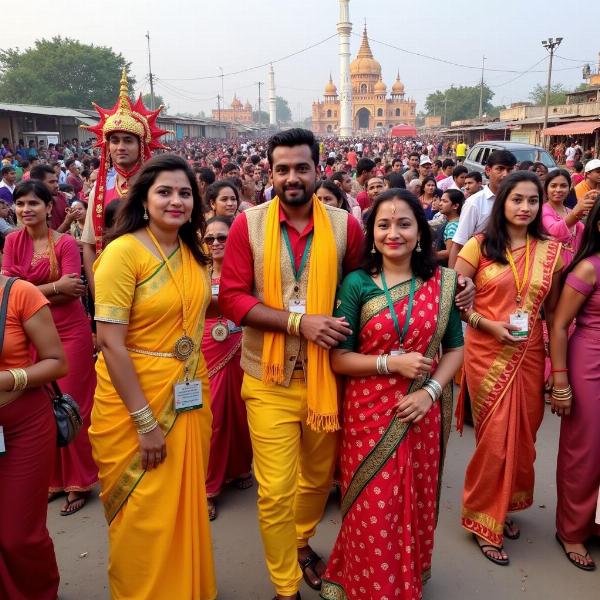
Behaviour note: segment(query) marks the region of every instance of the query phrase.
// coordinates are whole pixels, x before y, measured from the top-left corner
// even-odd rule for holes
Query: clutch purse
[[[80,430],[83,423],[78,404],[75,401],[69,394],[63,394],[56,382],[52,382],[52,401],[57,429],[57,447],[64,447],[74,440]]]

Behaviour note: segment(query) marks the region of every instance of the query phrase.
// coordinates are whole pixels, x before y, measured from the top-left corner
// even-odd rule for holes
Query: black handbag
[[[80,430],[83,423],[78,404],[75,401],[69,394],[63,394],[56,382],[52,382],[52,401],[55,417],[57,429],[57,447],[64,447],[74,440]]]
[[[83,423],[78,406],[71,396],[67,394],[62,394],[61,390],[56,382],[51,382],[52,392],[51,396],[57,428],[57,446],[63,447],[69,444],[77,435]],[[16,278],[9,278],[5,284],[2,302],[0,309],[0,356],[2,351],[7,313],[9,292]]]

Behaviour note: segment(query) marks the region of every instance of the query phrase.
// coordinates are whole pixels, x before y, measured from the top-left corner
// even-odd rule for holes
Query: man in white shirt
[[[462,248],[470,238],[484,230],[490,215],[496,195],[502,181],[514,168],[517,161],[511,152],[504,150],[496,150],[490,154],[485,167],[485,172],[489,183],[479,192],[469,197],[465,202],[462,209],[458,226],[454,236],[449,258],[449,267],[454,268],[457,257]]]
[[[451,176],[438,182],[437,187],[443,192],[449,189],[455,189],[462,190],[466,176],[468,172],[468,169],[462,165],[457,165],[453,170]]]

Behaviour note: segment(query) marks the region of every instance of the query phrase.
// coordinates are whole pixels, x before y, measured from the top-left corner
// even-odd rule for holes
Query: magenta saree
[[[79,405],[84,424],[75,440],[65,448],[56,448],[49,491],[87,491],[98,481],[97,468],[92,458],[91,448],[87,433],[90,422],[90,417],[96,380],[93,359],[93,348],[91,330],[83,305],[78,298],[63,304],[51,304],[50,309],[68,360],[69,370],[67,375],[58,381],[61,390],[71,395]],[[51,276],[51,257],[47,254],[42,256],[34,255],[32,241],[25,228],[7,236],[2,270],[5,275],[19,277],[37,286],[57,280],[65,274],[75,273],[79,275],[81,271],[81,260],[77,243],[68,235],[63,235],[55,241],[54,248],[57,273]]]
[[[429,579],[444,454],[450,428],[452,401],[451,387],[446,387],[441,402],[436,402],[426,416],[417,424],[401,423],[394,408],[403,396],[419,388],[423,382],[396,376],[348,377],[343,406],[343,429],[340,462],[342,477],[342,525],[324,577],[321,597],[327,600],[379,600],[383,598],[409,600],[421,599],[423,582]],[[439,269],[426,283],[418,280],[414,307],[404,345],[407,352],[416,351],[434,359],[434,369],[438,362],[440,346],[447,332],[451,314],[454,310],[454,346],[463,345],[458,312],[453,308],[456,274],[446,269]],[[387,353],[397,348],[398,341],[385,297],[376,291],[361,304],[360,315],[359,332],[354,351],[372,355]],[[400,324],[406,319],[409,281],[389,289]],[[354,278],[356,293],[375,285],[366,273],[355,272],[346,279]],[[337,317],[344,313],[349,284],[345,280],[338,299]]]

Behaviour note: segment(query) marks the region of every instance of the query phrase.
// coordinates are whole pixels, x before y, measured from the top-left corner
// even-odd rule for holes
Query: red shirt
[[[229,232],[220,280],[219,301],[220,310],[229,319],[240,325],[246,315],[260,300],[253,295],[254,285],[254,261],[249,239],[247,221],[245,214],[241,212],[236,218]],[[347,229],[347,246],[342,265],[344,274],[357,269],[360,265],[362,260],[364,243],[364,234],[357,220],[349,214]],[[280,223],[286,224],[294,259],[296,269],[300,268],[301,258],[306,246],[308,236],[313,230],[314,226],[312,216],[309,223],[301,233],[291,226],[284,212],[280,207]]]
[[[362,211],[364,211],[371,207],[372,202],[368,195],[367,191],[362,191],[356,196],[356,200],[360,207]]]

